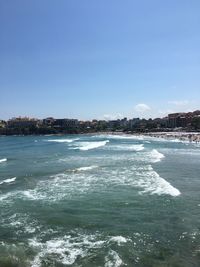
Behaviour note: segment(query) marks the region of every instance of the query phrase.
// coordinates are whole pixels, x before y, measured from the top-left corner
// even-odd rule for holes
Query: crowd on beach
[[[200,142],[200,133],[195,133],[179,132],[159,132],[155,133],[150,133],[144,134],[150,136],[150,137],[154,137],[168,139],[172,140],[173,139],[177,139],[181,141],[187,141],[191,142],[198,143]]]
[[[177,140],[185,142],[198,143],[200,143],[200,132],[157,132],[139,133],[128,133],[120,131],[115,132],[109,131],[110,132],[104,131],[106,132],[99,132],[94,134],[105,135],[123,135],[121,136],[127,135],[131,135],[140,137],[145,136],[151,137],[154,138],[159,138],[171,140]],[[91,135],[91,133],[88,134]]]

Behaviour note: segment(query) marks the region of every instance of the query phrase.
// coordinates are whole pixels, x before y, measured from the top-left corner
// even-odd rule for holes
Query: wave
[[[181,194],[179,190],[178,189],[174,187],[168,182],[163,178],[161,178],[156,172],[155,174],[154,172],[156,180],[155,178],[152,184],[152,181],[147,188],[143,191],[145,192],[149,192],[153,194],[164,195],[162,194],[167,194],[175,197],[180,195]]]
[[[121,134],[123,135],[107,134],[103,134],[101,135],[95,135],[91,137],[94,138],[104,138],[115,139],[130,140],[143,140],[144,138],[143,136],[139,136],[131,135],[132,136],[125,135]]]
[[[127,145],[128,144],[124,145],[125,144],[121,145],[111,146],[110,149],[117,150],[123,150],[130,151],[134,151],[138,152],[144,150],[144,146],[143,144]]]
[[[48,196],[44,193],[43,193],[36,189],[31,189],[33,190],[29,189],[31,190],[22,191],[21,194],[22,192],[22,198],[23,196],[27,199],[32,200],[43,200],[44,198],[44,201],[47,197]]]
[[[48,257],[48,260],[53,260],[55,265],[62,265],[66,266],[70,265],[77,265],[79,260],[89,256],[95,250],[103,249],[107,251],[107,254],[104,259],[104,267],[118,267],[124,264],[122,260],[119,256],[117,252],[111,249],[113,242],[117,242],[117,246],[120,246],[121,243],[125,243],[131,240],[121,236],[111,237],[113,236],[103,236],[99,233],[89,234],[84,234],[80,232],[73,231],[72,233],[68,233],[63,236],[59,236],[51,239],[45,239],[45,242],[40,238],[36,237],[29,239],[29,247],[33,249],[37,253],[31,264],[32,267],[37,267],[42,266],[42,264]],[[46,235],[45,233],[42,233],[42,237]],[[120,241],[118,245],[117,240]]]
[[[109,141],[110,140],[104,140],[106,141],[91,142],[82,142],[78,143],[81,145],[78,147],[72,148],[74,149],[78,149],[84,151],[85,151],[101,147],[106,145]]]
[[[127,243],[128,241],[132,241],[131,240],[122,236],[113,236],[115,237],[111,237],[110,240],[112,242],[116,242],[119,246],[123,243]]]
[[[7,160],[7,158],[2,158],[4,159],[0,159],[0,163],[6,162]]]
[[[75,141],[79,140],[79,138],[74,138],[76,139],[54,139],[44,140],[50,142],[65,143],[71,143]]]
[[[32,218],[26,213],[15,213],[10,216],[6,216],[0,220],[1,226],[3,226],[7,228],[10,228],[15,231],[16,234],[21,236],[22,232],[30,234],[40,231],[41,227],[41,226],[38,221]]]
[[[158,173],[152,169],[152,170],[148,172],[140,173],[140,176],[138,180],[134,182],[134,186],[135,185],[144,189],[142,192],[143,193],[147,193],[161,195],[170,195],[174,197],[178,196],[181,194],[179,190],[171,185],[171,184],[164,179],[165,178],[160,177]]]
[[[83,171],[75,171],[62,173],[50,176],[47,183],[46,179],[38,181],[34,189],[18,190],[13,192],[9,192],[0,196],[0,201],[8,202],[15,202],[16,199],[21,199],[26,201],[53,202],[57,202],[64,199],[69,199],[75,194],[81,195],[87,193],[90,189],[91,191],[98,180],[95,174],[88,171],[87,172],[82,170]]]
[[[122,260],[119,256],[117,252],[113,250],[110,250],[108,254],[105,258],[105,267],[119,267],[125,264],[123,262]]]
[[[11,183],[15,181],[16,179],[16,177],[12,177],[14,178],[9,178],[4,180],[0,182],[0,185],[6,183]]]
[[[150,152],[150,156],[153,162],[155,163],[161,161],[161,158],[162,160],[165,156],[161,153],[159,152],[155,149],[154,149]]]
[[[73,195],[78,193],[79,195],[84,194],[90,190],[93,184],[97,179],[95,175],[89,172],[77,170],[71,170],[70,172],[66,171],[65,173],[61,173],[54,175],[50,176],[47,183],[47,179],[39,181],[34,189],[30,189],[23,191],[18,192],[16,196],[17,197],[27,200],[34,201],[53,202],[57,202],[64,199],[69,199]]]
[[[81,167],[74,170],[75,171],[86,171],[91,170],[99,167],[97,166],[94,165],[86,167]]]
[[[122,186],[134,187],[139,189],[139,194],[149,194],[166,195],[170,195],[174,197],[178,196],[181,194],[179,190],[173,186],[167,181],[164,178],[160,177],[158,173],[153,169],[151,165],[147,165],[145,166],[135,166],[128,168],[125,166],[120,169],[114,169],[111,171],[107,169],[103,174],[104,178],[102,182],[105,186],[109,187],[108,186],[112,187],[113,184],[117,185]]]
[[[60,238],[56,238],[42,242],[34,238],[29,240],[29,246],[40,252],[36,255],[31,264],[32,267],[36,267],[41,266],[43,261],[48,257],[48,259],[52,259],[56,260],[56,263],[64,265],[73,265],[78,258],[84,258],[88,254],[89,250],[101,248],[105,242],[97,239],[99,238],[94,235],[79,235],[74,237],[73,235],[66,235]],[[55,259],[55,255],[57,256]]]

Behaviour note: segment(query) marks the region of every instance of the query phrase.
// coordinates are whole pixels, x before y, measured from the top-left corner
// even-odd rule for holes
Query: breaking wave
[[[72,148],[74,149],[78,149],[84,151],[85,151],[101,147],[106,145],[109,141],[110,140],[104,140],[106,141],[91,142],[80,142],[78,147]]]
[[[105,267],[119,267],[125,264],[123,262],[122,260],[119,256],[117,252],[113,250],[110,250],[108,254],[105,258]]]
[[[154,163],[161,161],[161,158],[162,160],[165,156],[161,153],[159,152],[155,149],[154,149],[150,152],[150,156],[153,162],[156,162]]]
[[[73,265],[78,258],[84,258],[88,253],[90,249],[95,249],[100,248],[104,245],[105,241],[99,240],[95,240],[98,238],[94,235],[80,235],[75,237],[70,235],[63,236],[65,237],[52,239],[45,242],[43,242],[34,238],[29,240],[29,245],[33,248],[40,251],[35,257],[32,263],[31,267],[37,267],[42,266],[42,262],[46,257],[50,258],[55,262],[65,265]]]
[[[6,183],[11,183],[15,181],[16,179],[16,177],[12,177],[14,178],[9,178],[4,180],[0,182],[0,185]]]
[[[139,176],[137,180],[135,180],[133,184],[144,189],[142,192],[143,193],[147,193],[161,195],[170,195],[174,197],[178,196],[181,194],[179,190],[173,186],[163,178],[159,176],[159,174],[155,171],[153,169],[147,172],[141,172],[137,175]]]
[[[80,139],[78,138],[74,139],[54,139],[44,140],[50,142],[65,143],[71,143]]]
[[[74,170],[75,171],[86,171],[91,170],[99,167],[97,166],[94,165],[86,167],[81,167]]]
[[[32,267],[38,267],[43,266],[42,264],[47,258],[51,260],[55,264],[61,264],[66,266],[76,264],[80,260],[91,255],[94,250],[103,249],[108,251],[108,252],[104,259],[104,267],[117,267],[122,266],[123,262],[117,252],[111,249],[112,243],[116,240],[122,240],[116,244],[120,247],[121,243],[127,243],[127,240],[131,242],[131,240],[121,236],[117,236],[109,237],[111,236],[103,237],[98,234],[93,234],[89,235],[85,234],[69,234],[62,237],[55,238],[48,240],[44,241],[38,238],[33,238],[29,239],[29,246],[37,252],[31,264]]]
[[[144,150],[144,145],[142,144],[137,144],[131,145],[124,144],[120,145],[111,146],[108,148],[115,150],[119,150],[130,151],[134,151],[138,152]]]
[[[178,196],[181,194],[179,190],[171,185],[170,183],[163,178],[159,176],[159,174],[153,169],[151,165],[145,165],[147,166],[143,166],[139,167],[135,166],[129,168],[123,167],[119,170],[113,170],[109,173],[108,171],[103,173],[103,174],[105,178],[104,182],[106,182],[112,186],[112,184],[118,184],[119,186],[123,185],[124,186],[131,186],[139,189],[139,194],[149,194],[154,195],[152,194],[163,195],[170,195],[174,197]]]
[[[112,242],[116,242],[119,246],[124,243],[128,243],[127,242],[132,240],[126,238],[122,236],[115,236],[111,238],[110,241]]]
[[[125,135],[121,134],[123,135],[107,134],[102,134],[98,135],[91,136],[94,138],[107,138],[112,139],[131,140],[143,140],[144,138],[143,136],[139,136],[138,134],[138,136],[134,135],[128,136],[129,135]]]
[[[0,163],[6,162],[7,160],[7,158],[2,158],[4,159],[0,159]]]

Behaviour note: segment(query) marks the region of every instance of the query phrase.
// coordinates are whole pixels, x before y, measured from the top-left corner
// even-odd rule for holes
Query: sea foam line
[[[99,167],[95,165],[91,165],[91,166],[84,167],[80,167],[74,170],[75,171],[86,171],[91,170]]]
[[[80,142],[78,147],[72,148],[74,149],[78,149],[84,151],[85,151],[101,147],[106,145],[109,141],[110,140],[104,140],[106,141],[91,142]]]
[[[132,136],[124,135],[118,135],[112,134],[114,135],[110,134],[101,134],[103,135],[99,134],[101,135],[95,135],[91,137],[94,138],[104,138],[115,139],[130,140],[143,140],[143,136],[139,136],[131,135]]]
[[[135,182],[135,185],[145,189],[141,192],[143,193],[147,193],[161,195],[170,195],[174,197],[178,196],[181,194],[179,190],[171,185],[169,182],[164,179],[165,178],[160,177],[158,173],[152,169],[153,170],[144,174],[143,173],[143,177],[139,178],[139,180]]]
[[[115,150],[119,150],[124,151],[122,150],[127,151],[134,151],[138,152],[144,150],[144,145],[142,144],[126,145],[128,144],[120,144],[122,145],[117,145],[111,146],[108,148]]]
[[[104,176],[106,180],[110,185],[114,183],[116,184],[128,186],[132,186],[138,188],[139,188],[139,194],[141,194],[145,193],[153,195],[153,194],[162,195],[170,195],[174,197],[179,196],[181,193],[178,189],[173,186],[167,181],[163,178],[159,176],[159,174],[155,171],[154,170],[151,165],[147,165],[146,167],[144,166],[140,167],[134,166],[129,168],[125,167],[122,167],[121,170],[114,170],[114,168],[112,172],[109,171],[109,175],[108,177],[108,173],[104,173]]]
[[[7,158],[2,158],[4,159],[0,159],[0,163],[6,162],[7,160]]]
[[[154,163],[161,161],[161,158],[162,160],[165,156],[161,153],[155,149],[154,149],[150,152],[150,156]]]
[[[74,139],[52,139],[46,140],[44,141],[50,142],[65,143],[71,143],[80,139],[78,138]]]
[[[10,183],[15,181],[16,179],[16,177],[12,177],[14,178],[9,178],[4,180],[0,182],[0,185],[6,183]]]

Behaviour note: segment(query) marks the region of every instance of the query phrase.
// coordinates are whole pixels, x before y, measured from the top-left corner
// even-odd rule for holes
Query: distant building
[[[197,110],[193,112],[193,115],[196,116],[200,116],[200,110]]]
[[[156,128],[167,128],[168,126],[168,117],[163,117],[165,118],[155,118],[153,121],[156,126]]]
[[[50,117],[43,119],[43,124],[47,126],[52,126],[54,124],[55,120],[53,117]]]
[[[181,127],[185,128],[186,127],[191,127],[192,121],[194,117],[200,115],[200,111],[198,109],[197,111],[185,113],[177,113],[169,114],[168,117],[168,127],[172,128]]]
[[[132,129],[134,128],[139,124],[140,120],[139,118],[132,118],[134,119],[130,119],[128,123],[129,128]]]
[[[182,121],[184,116],[185,116],[185,113],[171,113],[173,114],[169,114],[168,117],[168,127],[171,128],[181,127],[180,125],[181,123],[179,122],[181,122],[180,118],[182,118]]]
[[[119,119],[117,120],[112,120],[108,121],[108,126],[110,129],[115,128],[113,129],[120,127],[120,120]]]
[[[40,120],[34,118],[24,117],[16,117],[18,118],[13,118],[9,120],[8,120],[7,124],[9,128],[19,128],[34,127],[38,126],[38,125],[40,122]]]
[[[69,128],[74,128],[78,126],[78,120],[76,119],[55,119],[54,123],[54,127],[58,127]]]
[[[126,117],[120,120],[120,127],[125,128],[128,126],[128,121]]]
[[[2,120],[0,120],[0,128],[5,128],[7,124],[6,121]]]

